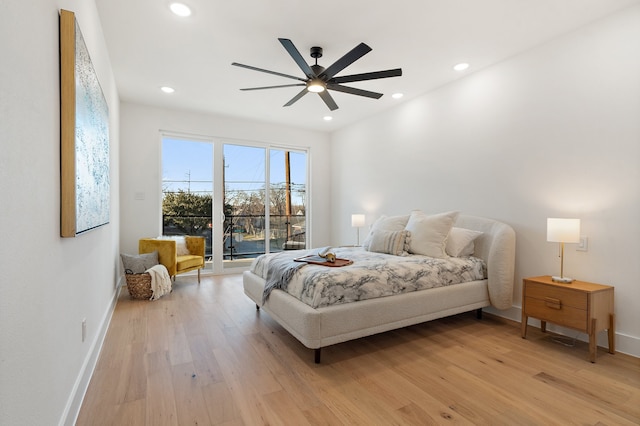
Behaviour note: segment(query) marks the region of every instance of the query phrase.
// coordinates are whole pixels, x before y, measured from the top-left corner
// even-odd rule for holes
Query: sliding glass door
[[[207,240],[207,266],[215,273],[228,272],[249,266],[253,259],[263,253],[305,248],[307,239],[306,197],[307,193],[307,152],[219,141],[198,141],[172,137],[163,137],[163,234],[203,235]]]
[[[223,257],[225,266],[244,265],[258,255],[266,252],[266,208],[266,173],[265,158],[267,149],[258,147],[224,144],[223,171],[224,232],[223,245]]]
[[[305,204],[307,157],[306,153],[286,150],[229,144],[224,144],[224,231],[224,267],[245,266],[260,254],[288,249],[301,249],[306,247],[306,208]]]

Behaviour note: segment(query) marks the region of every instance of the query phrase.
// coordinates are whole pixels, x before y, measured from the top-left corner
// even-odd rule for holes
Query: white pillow
[[[482,232],[463,228],[452,227],[446,243],[446,252],[449,256],[456,257],[467,257],[473,255],[475,249],[474,244],[475,239],[482,235]]]
[[[418,254],[436,258],[444,258],[448,256],[445,251],[446,241],[453,224],[459,213],[454,211],[432,215],[427,215],[421,211],[413,211],[410,216],[405,229],[411,232],[410,253]]]
[[[404,256],[408,255],[409,244],[410,240],[410,232],[405,230],[399,231],[393,231],[375,230],[372,234],[371,240],[367,249],[368,251],[389,254],[400,256]]]
[[[388,216],[382,215],[371,225],[370,230],[368,235],[363,242],[363,246],[365,250],[369,250],[370,245],[373,232],[377,230],[380,231],[392,231],[390,232],[400,231],[404,230],[409,218],[409,215],[395,216]]]
[[[186,244],[186,240],[184,236],[163,236],[165,235],[157,237],[157,239],[171,240],[175,240],[176,242],[176,251],[177,256],[181,256],[190,255],[190,253],[188,249]]]
[[[187,247],[186,242],[186,238],[182,236],[179,236],[174,239],[176,239],[177,251],[177,256],[182,256],[189,255],[190,253]]]

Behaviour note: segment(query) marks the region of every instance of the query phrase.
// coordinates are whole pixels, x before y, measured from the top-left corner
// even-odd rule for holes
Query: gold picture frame
[[[61,133],[61,237],[72,237],[109,223],[110,204],[109,145],[109,116],[108,107],[77,21],[73,12],[60,10],[60,71]]]

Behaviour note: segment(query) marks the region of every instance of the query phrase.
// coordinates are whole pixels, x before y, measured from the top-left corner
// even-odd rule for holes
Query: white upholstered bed
[[[244,293],[255,302],[257,308],[261,308],[305,346],[315,350],[315,362],[320,363],[320,348],[327,346],[456,314],[476,310],[480,316],[482,308],[492,306],[498,309],[506,309],[512,306],[515,254],[515,233],[510,226],[494,220],[473,216],[459,215],[453,226],[483,232],[476,240],[473,256],[484,260],[486,267],[486,279],[354,302],[314,308],[282,290],[273,290],[263,304],[264,278],[250,271],[243,272]]]

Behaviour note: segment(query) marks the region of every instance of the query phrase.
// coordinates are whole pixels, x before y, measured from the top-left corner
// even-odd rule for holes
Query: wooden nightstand
[[[604,330],[608,330],[608,337],[609,353],[615,354],[615,340],[614,287],[610,286],[585,282],[577,280],[567,284],[553,282],[550,276],[542,276],[523,279],[522,321],[521,325],[522,333],[522,338],[526,338],[528,317],[533,317],[541,320],[541,331],[546,332],[546,321],[587,333],[589,337],[589,358],[591,362],[595,362],[597,349],[597,333]]]

